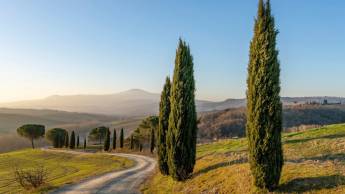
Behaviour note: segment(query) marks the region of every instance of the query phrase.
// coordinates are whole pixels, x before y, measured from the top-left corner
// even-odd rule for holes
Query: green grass
[[[105,173],[111,171],[127,168],[133,165],[133,162],[127,159],[99,153],[95,154],[76,154],[57,152],[27,149],[19,151],[0,154],[0,193],[20,193],[24,192],[20,186],[14,180],[14,176],[13,171],[16,166],[25,169],[39,165],[43,165],[48,171],[48,184],[36,191],[31,191],[33,193],[51,189],[61,186],[65,184],[77,182],[88,177]]]
[[[303,132],[289,133],[283,134],[285,164],[280,182],[280,186],[275,193],[345,193],[345,124],[332,125]],[[259,193],[252,185],[252,179],[247,160],[247,140],[244,138],[240,139],[223,140],[215,143],[199,145],[197,149],[197,161],[192,177],[184,182],[178,182],[174,181],[169,177],[163,176],[157,172],[142,188],[143,193],[160,193],[164,194],[175,193],[186,193],[190,194],[199,193]]]

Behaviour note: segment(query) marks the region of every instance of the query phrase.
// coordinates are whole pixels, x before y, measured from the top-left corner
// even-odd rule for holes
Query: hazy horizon
[[[220,101],[230,98],[245,98],[249,43],[253,34],[253,25],[258,1],[248,0],[233,2],[226,1],[210,2],[181,1],[167,2],[153,1],[149,2],[105,1],[24,1],[16,0],[0,2],[0,27],[5,30],[0,31],[0,69],[0,89],[1,93],[0,102],[41,99],[53,95],[110,94],[137,88],[156,93],[160,93],[166,76],[172,74],[176,46],[179,37],[183,37],[190,46],[194,57],[196,86],[196,97],[203,100]],[[272,1],[273,12],[279,32],[278,39],[279,58],[281,62],[281,96],[334,96],[341,97],[345,96],[345,88],[341,78],[345,68],[345,25],[340,25],[345,17],[345,2],[341,1],[302,1]]]
[[[129,92],[135,90],[137,90],[153,94],[160,95],[160,93],[158,90],[157,92],[145,90],[146,89],[136,88],[131,88],[133,89],[129,89],[118,92],[104,93],[86,93],[66,94],[54,94],[37,98],[27,99],[16,100],[10,101],[0,101],[0,104],[4,104],[9,103],[24,101],[32,101],[45,99],[50,97],[59,96],[63,97],[68,96],[95,96],[112,95],[116,95],[122,93]],[[322,95],[318,96],[280,96],[283,97],[287,98],[314,97],[328,97],[345,98],[345,96],[335,96],[325,95]],[[221,102],[230,99],[245,99],[245,95],[244,97],[234,98],[230,97],[219,100],[211,100],[207,99],[197,98],[197,100],[207,101],[216,102]]]

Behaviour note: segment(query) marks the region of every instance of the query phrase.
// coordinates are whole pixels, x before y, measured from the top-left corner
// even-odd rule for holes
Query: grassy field
[[[79,181],[87,177],[100,174],[111,171],[127,168],[133,164],[133,162],[123,158],[102,154],[76,154],[57,152],[27,149],[19,151],[0,154],[0,193],[23,193],[20,186],[14,181],[14,176],[13,171],[15,166],[17,166],[24,169],[39,165],[43,165],[48,171],[48,184],[39,190],[37,191],[31,191],[32,193],[53,189],[62,185]]]
[[[274,193],[345,193],[345,124],[339,125],[332,125],[302,132],[283,134],[285,163],[279,189]],[[198,146],[197,160],[193,176],[188,180],[184,182],[175,182],[169,177],[162,176],[157,172],[142,188],[143,193],[160,193],[164,194],[175,193],[186,193],[190,194],[197,193],[258,193],[252,185],[250,170],[246,155],[247,144],[246,139],[237,139],[235,140],[225,140],[215,143],[202,145]]]

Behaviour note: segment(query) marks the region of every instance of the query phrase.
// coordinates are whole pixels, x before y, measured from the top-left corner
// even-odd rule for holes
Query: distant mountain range
[[[160,94],[152,93],[138,89],[134,89],[114,94],[100,95],[75,95],[63,96],[55,95],[43,99],[35,100],[6,103],[1,103],[0,107],[11,108],[38,109],[46,109],[67,111],[76,112],[97,114],[101,114],[123,116],[140,116],[157,114],[160,98]],[[220,102],[216,102],[201,100],[197,100],[196,103],[198,112],[202,112],[218,110],[223,110],[229,108],[245,107],[246,103],[245,99],[228,99]],[[322,102],[326,99],[330,103],[345,103],[345,98],[337,97],[283,97],[282,101],[285,105],[294,104],[303,104],[307,102]]]

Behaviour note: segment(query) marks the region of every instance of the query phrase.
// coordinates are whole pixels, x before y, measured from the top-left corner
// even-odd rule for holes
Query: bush
[[[24,170],[21,168],[16,167],[14,171],[15,181],[19,183],[21,186],[27,190],[35,188],[33,189],[35,189],[45,184],[47,180],[48,173],[47,169],[43,166],[35,166],[37,167],[32,167],[34,168]]]

